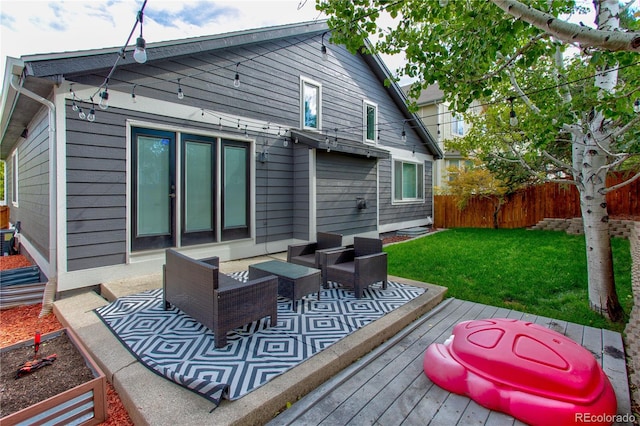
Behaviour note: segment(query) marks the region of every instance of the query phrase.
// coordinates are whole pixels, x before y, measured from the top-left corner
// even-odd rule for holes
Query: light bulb
[[[105,91],[101,92],[100,94],[100,98],[99,107],[104,110],[107,110],[109,105],[108,104],[109,95],[105,88]]]
[[[79,118],[84,120],[86,118],[86,114],[85,113],[82,109],[83,108],[79,108],[78,111]]]
[[[136,97],[135,93],[133,93],[131,94],[132,102],[134,103],[138,102],[136,101]]]
[[[237,88],[241,87],[240,86],[240,78],[238,73],[235,74],[234,82],[234,86]]]
[[[287,138],[285,138],[283,142],[283,146],[286,147],[288,147],[289,143]]]
[[[135,61],[141,64],[147,62],[146,43],[144,39],[145,38],[140,37],[138,37],[136,43],[136,47],[133,56]]]
[[[75,113],[76,112],[80,109],[79,108],[75,101],[73,101],[72,104],[72,109]]]
[[[407,138],[405,130],[402,130],[402,135],[401,133],[402,139],[402,141],[405,142],[407,141]]]
[[[95,109],[93,108],[92,107],[89,113],[86,118],[90,122],[94,122],[95,120]]]
[[[321,47],[322,60],[324,61],[328,61],[328,54],[326,46],[323,44]]]
[[[439,3],[440,7],[446,7],[448,4],[448,0],[439,0]]]
[[[640,113],[640,99],[636,99],[633,105],[633,108],[634,112],[639,113]]]
[[[518,119],[514,110],[511,110],[510,113],[510,117],[509,122],[511,126],[517,126],[518,124]]]
[[[177,95],[178,99],[182,99],[184,98],[184,94],[182,89],[180,86],[178,89]]]

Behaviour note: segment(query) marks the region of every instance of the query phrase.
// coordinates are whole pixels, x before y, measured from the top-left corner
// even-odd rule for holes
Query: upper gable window
[[[365,142],[370,143],[376,143],[376,137],[378,121],[377,112],[377,105],[367,101],[363,101],[363,116],[364,138]]]
[[[465,125],[463,117],[455,114],[453,114],[452,117],[452,126],[451,131],[453,135],[460,136],[464,136],[465,132]]]
[[[301,78],[301,127],[304,129],[317,130],[321,130],[321,100],[322,96],[321,91],[321,84],[305,78]]]

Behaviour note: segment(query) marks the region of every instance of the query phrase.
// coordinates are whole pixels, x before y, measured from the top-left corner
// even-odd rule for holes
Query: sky
[[[3,76],[7,56],[19,58],[24,55],[119,47],[123,46],[136,21],[137,14],[144,0],[57,0],[53,1],[37,0],[0,0],[0,69]],[[144,10],[143,25],[143,35],[147,43],[180,39],[283,24],[310,21],[327,18],[315,10],[315,0],[246,0],[224,1],[202,0],[194,1],[148,0]],[[396,58],[384,57],[386,64],[392,71],[401,66],[403,57]],[[134,46],[139,33],[139,27],[129,43]]]

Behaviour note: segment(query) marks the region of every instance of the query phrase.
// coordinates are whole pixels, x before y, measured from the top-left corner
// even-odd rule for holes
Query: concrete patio
[[[115,388],[136,425],[213,424],[219,425],[248,424],[262,425],[275,417],[279,411],[295,402],[386,341],[390,339],[414,321],[438,305],[444,298],[447,288],[389,276],[394,281],[425,288],[429,291],[410,302],[357,331],[240,399],[232,402],[224,400],[218,407],[200,396],[157,375],[138,362],[102,322],[92,310],[109,303],[119,297],[161,287],[162,283],[161,274],[154,274],[136,279],[115,281],[101,285],[100,295],[93,291],[88,291],[55,301],[54,311],[59,320],[78,335]],[[285,260],[286,253],[221,263],[221,271],[226,273],[247,270],[249,264],[271,259]]]

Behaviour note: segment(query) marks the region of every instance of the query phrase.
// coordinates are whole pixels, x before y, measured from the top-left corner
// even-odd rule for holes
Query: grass
[[[533,231],[521,229],[484,229],[458,228],[384,248],[388,252],[389,274],[448,287],[447,296],[494,306],[508,308],[533,314],[621,332],[626,324],[610,322],[590,309],[588,300],[585,237],[553,231]],[[631,257],[628,239],[612,238],[616,290],[627,319],[633,303],[631,280]]]

